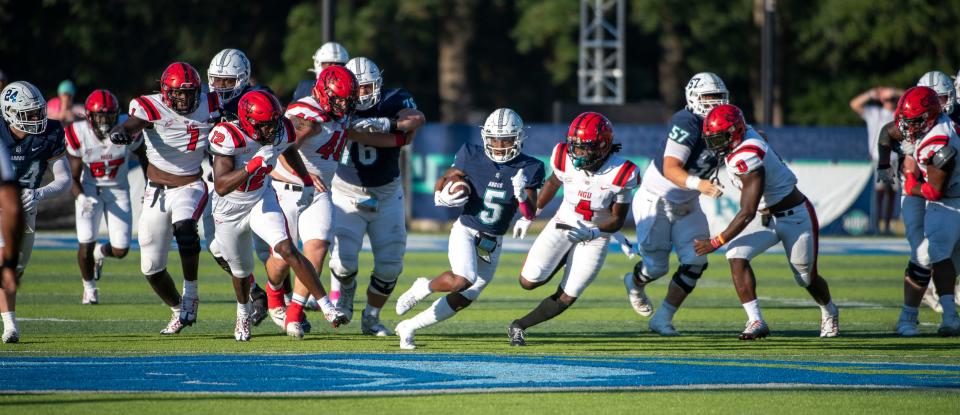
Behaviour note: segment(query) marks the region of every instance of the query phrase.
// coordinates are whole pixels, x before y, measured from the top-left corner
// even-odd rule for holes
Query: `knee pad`
[[[798,285],[804,288],[808,287],[811,284],[813,276],[811,267],[807,264],[791,264],[794,272],[794,276],[796,281]]]
[[[191,219],[177,222],[173,224],[173,234],[178,246],[178,249],[181,255],[198,255],[201,250],[200,240],[197,227],[197,222]]]
[[[672,275],[672,281],[688,294],[692,292],[694,289],[703,272],[707,269],[708,265],[707,263],[700,265],[681,264],[676,272]]]
[[[372,273],[370,280],[369,289],[374,293],[379,295],[388,296],[392,293],[396,286],[398,277],[394,276],[392,281],[386,280],[382,278],[388,278],[384,276],[382,277]]]
[[[925,288],[927,287],[931,279],[931,275],[932,271],[921,266],[913,262],[908,262],[908,266],[905,270],[905,276],[920,287]]]
[[[231,275],[232,275],[232,273],[231,268],[229,264],[223,257],[219,256],[214,256],[214,258],[217,264],[226,272]]]
[[[468,297],[462,293],[455,292],[447,295],[446,300],[447,304],[456,312],[458,312],[466,308],[471,305],[474,300]]]
[[[646,284],[654,281],[666,274],[665,268],[661,273],[659,269],[652,270],[647,266],[647,273],[643,272],[644,265],[642,261],[638,261],[634,267],[633,274],[641,283]]]

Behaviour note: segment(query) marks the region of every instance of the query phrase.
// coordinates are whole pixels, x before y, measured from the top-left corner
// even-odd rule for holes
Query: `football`
[[[448,194],[454,194],[463,190],[466,194],[470,194],[471,189],[469,184],[464,177],[460,176],[454,176],[446,179],[445,185],[452,182],[448,190]]]

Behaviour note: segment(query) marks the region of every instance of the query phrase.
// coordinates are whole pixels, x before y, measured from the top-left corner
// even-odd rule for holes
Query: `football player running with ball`
[[[550,156],[554,173],[546,182],[537,200],[537,206],[540,210],[551,201],[561,186],[565,187],[561,206],[534,242],[525,260],[519,279],[520,284],[524,289],[531,290],[547,283],[557,268],[565,265],[563,277],[556,292],[543,300],[537,307],[524,317],[513,321],[508,330],[510,345],[525,346],[525,330],[559,315],[572,305],[598,274],[606,257],[611,234],[621,229],[628,212],[633,190],[639,183],[636,164],[612,154],[619,150],[619,145],[613,143],[614,133],[612,125],[605,116],[594,112],[585,112],[574,119],[568,129],[566,142],[557,145]]]
[[[128,178],[128,162],[131,154],[136,154],[142,165],[146,165],[146,155],[142,148],[142,141],[139,137],[130,144],[115,144],[109,140],[109,132],[117,124],[120,110],[117,98],[109,90],[97,89],[88,96],[85,103],[86,120],[74,122],[65,129],[67,154],[72,174],[72,192],[75,198],[76,229],[79,246],[77,257],[84,288],[81,304],[99,304],[99,292],[96,285],[101,276],[105,258],[110,257],[119,259],[127,256],[131,238],[132,216]],[[101,221],[105,218],[110,240],[106,245],[96,241]]]
[[[357,78],[359,85],[356,122],[350,126],[355,130],[395,134],[398,147],[380,148],[356,142],[349,143],[332,183],[334,242],[331,251],[330,268],[333,275],[341,283],[338,307],[352,318],[354,295],[357,289],[358,262],[364,234],[368,235],[374,259],[374,264],[366,294],[367,302],[361,318],[361,332],[368,335],[385,336],[393,334],[380,321],[380,311],[395,288],[399,276],[402,271],[406,242],[406,229],[402,182],[400,178],[400,145],[409,144],[417,130],[426,121],[423,113],[416,109],[416,104],[411,94],[405,89],[381,89],[382,81],[381,73],[375,64],[367,58],[353,58],[345,65]]]
[[[904,195],[922,196],[927,202],[923,223],[929,257],[932,268],[932,280],[936,287],[942,312],[942,323],[937,332],[942,336],[960,336],[960,318],[957,314],[955,300],[956,266],[954,260],[960,253],[960,191],[960,171],[956,167],[957,152],[960,147],[960,140],[948,116],[943,113],[936,91],[927,87],[919,86],[908,89],[899,101],[894,120],[905,140],[915,144],[914,157],[922,174],[922,182],[913,175],[907,175],[904,182]]]
[[[252,232],[256,234],[271,246],[275,254],[283,259],[309,291],[317,297],[326,318],[335,328],[345,321],[345,316],[336,309],[326,296],[324,288],[315,269],[293,244],[287,232],[287,223],[269,178],[279,156],[283,154],[287,163],[303,178],[303,186],[313,188],[313,183],[293,145],[296,137],[292,124],[282,116],[283,109],[276,97],[263,91],[252,91],[241,98],[237,123],[219,123],[210,133],[210,150],[214,155],[214,176],[216,193],[213,200],[213,215],[216,227],[215,240],[234,277],[233,284],[237,300],[237,318],[235,328],[235,340],[247,342],[250,338],[250,276],[254,269]],[[313,192],[301,192],[302,196],[309,198]]]
[[[676,249],[680,263],[669,284],[668,292],[660,307],[649,321],[649,330],[664,336],[675,336],[680,334],[673,326],[673,317],[687,296],[692,292],[708,265],[707,257],[694,253],[693,240],[709,238],[708,220],[700,205],[700,194],[717,199],[723,193],[714,180],[720,164],[720,158],[706,146],[701,136],[703,117],[714,107],[727,103],[729,93],[722,80],[714,73],[699,73],[692,77],[686,87],[687,107],[674,114],[669,134],[659,152],[664,155],[651,163],[642,178],[642,184],[632,203],[638,238],[637,246],[643,259],[635,265],[633,272],[624,275],[624,282],[631,305],[638,314],[649,317],[654,311],[643,289],[647,284],[663,276],[668,272],[671,249]]]
[[[138,237],[141,250],[141,271],[158,296],[172,309],[173,317],[160,334],[176,334],[196,321],[199,302],[197,278],[201,246],[197,224],[208,200],[208,188],[201,176],[201,166],[208,144],[207,137],[213,126],[212,120],[219,118],[219,100],[216,92],[202,93],[198,72],[187,63],[175,62],[165,69],[160,80],[160,93],[134,98],[130,103],[130,117],[111,131],[110,138],[114,144],[130,145],[135,135],[143,132],[148,163],[146,167],[147,180],[139,222]],[[167,268],[167,259],[172,238],[176,240],[181,260],[184,280],[182,298]]]
[[[492,281],[500,256],[502,239],[519,208],[522,214],[514,227],[514,237],[523,239],[534,216],[537,193],[543,182],[545,170],[542,162],[521,152],[526,134],[522,119],[511,109],[503,108],[495,111],[488,116],[481,132],[483,146],[465,143],[456,154],[454,163],[437,182],[435,188],[435,205],[447,207],[463,207],[460,216],[451,229],[448,252],[451,268],[431,280],[419,277],[410,289],[398,298],[396,308],[397,315],[403,315],[434,292],[450,293],[434,302],[429,308],[395,326],[401,349],[415,349],[414,335],[415,331],[448,319],[477,300],[484,288]],[[465,179],[470,191],[454,188]]]
[[[2,281],[3,296],[0,296],[0,314],[3,318],[4,328],[2,339],[4,343],[16,343],[20,339],[15,317],[17,287],[32,254],[38,202],[55,196],[69,189],[70,174],[68,165],[64,157],[64,132],[59,122],[47,120],[47,103],[37,88],[28,82],[18,81],[7,85],[0,93],[0,104],[3,120],[0,124],[0,137],[11,166],[3,166],[3,182],[8,183],[11,179],[5,167],[12,167],[14,179],[19,182],[22,214],[19,218],[12,216],[17,210],[11,207],[9,216],[5,210],[9,205],[8,192],[14,189],[6,183],[3,187],[3,221],[18,219],[19,225],[9,224],[4,230],[5,236],[9,236],[9,226],[23,226],[23,232],[15,231],[11,241],[0,239],[0,246],[4,247],[4,257]],[[48,167],[53,170],[55,180],[41,188],[41,182]]]
[[[771,333],[762,316],[756,293],[756,278],[749,261],[781,242],[797,283],[808,291],[821,309],[820,337],[836,337],[839,331],[839,312],[831,300],[827,281],[818,274],[817,261],[819,227],[813,205],[796,187],[797,179],[762,136],[746,124],[740,109],[732,105],[720,105],[709,112],[704,121],[702,134],[708,148],[724,158],[726,171],[735,187],[741,190],[740,209],[728,226],[714,238],[694,240],[696,255],[706,255],[729,243],[726,256],[730,264],[734,284],[741,302],[748,316],[747,328],[738,336],[742,340],[753,340],[765,337]],[[759,210],[761,220],[755,220]]]

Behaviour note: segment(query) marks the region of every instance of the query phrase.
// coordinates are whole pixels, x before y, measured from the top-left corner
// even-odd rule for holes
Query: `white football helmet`
[[[347,50],[340,44],[336,42],[327,42],[317,49],[313,57],[313,67],[312,71],[319,75],[323,68],[321,64],[328,63],[334,63],[343,65],[350,59]]]
[[[685,93],[687,104],[687,109],[703,118],[708,114],[710,110],[717,106],[729,103],[729,92],[721,78],[715,74],[710,72],[702,72],[693,76],[685,87]],[[721,95],[721,98],[705,99],[704,95]]]
[[[948,75],[940,71],[931,71],[924,74],[917,83],[917,86],[925,86],[934,90],[940,98],[946,96],[946,103],[942,106],[944,114],[951,114],[957,95],[953,82]]]
[[[381,72],[375,63],[370,59],[363,57],[359,57],[348,60],[346,68],[352,72],[356,77],[358,81],[358,89],[365,85],[372,84],[372,93],[358,96],[357,110],[366,110],[376,105],[380,98],[382,82]]]
[[[232,49],[228,48],[223,50],[216,54],[212,60],[208,69],[208,83],[210,91],[218,93],[222,101],[229,101],[239,96],[248,83],[251,73],[251,66],[249,61],[243,52],[237,49]],[[229,79],[235,79],[234,87],[214,87],[214,81],[216,78]]]
[[[505,163],[517,157],[521,151],[526,137],[526,133],[522,119],[514,110],[507,108],[500,108],[491,113],[487,118],[481,130],[484,150],[487,156],[496,163]],[[510,145],[505,147],[501,146],[505,140],[511,140]]]
[[[0,93],[0,107],[2,107],[3,118],[10,127],[31,134],[38,134],[45,130],[47,123],[47,104],[40,91],[33,85],[24,81],[17,81],[6,86]]]

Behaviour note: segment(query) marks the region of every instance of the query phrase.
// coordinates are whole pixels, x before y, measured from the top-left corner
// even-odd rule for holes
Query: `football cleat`
[[[938,313],[942,313],[943,311],[941,306],[939,302],[939,298],[932,284],[927,287],[922,299],[923,304],[925,304],[933,310]]]
[[[269,308],[268,313],[275,324],[282,329],[284,326],[284,322],[286,314],[286,307],[282,307]]]
[[[431,293],[429,288],[430,280],[422,277],[416,279],[412,286],[397,299],[396,308],[397,315],[402,315],[404,314],[414,307]]]
[[[320,306],[317,300],[314,296],[310,295],[304,305],[303,308],[308,311],[320,311]],[[328,297],[329,299],[329,294]]]
[[[519,325],[517,321],[515,321],[508,327],[508,335],[510,342],[510,346],[525,346],[525,331]]]
[[[82,297],[82,300],[81,304],[86,305],[94,305],[98,304],[99,300],[99,292],[97,288],[95,288],[91,290],[84,289]]]
[[[330,323],[333,328],[337,328],[348,323],[350,321],[345,314],[336,308],[329,312],[325,312],[323,313],[326,320]]]
[[[408,320],[401,321],[396,327],[395,331],[399,338],[399,345],[400,349],[405,350],[412,350],[416,349],[416,345],[414,339],[415,330],[408,327]]]
[[[839,314],[834,315],[830,315],[822,318],[820,326],[820,338],[828,338],[837,337],[839,333]]]
[[[310,333],[312,330],[312,324],[307,320],[306,315],[305,313],[301,313],[300,320],[301,327],[305,334],[306,333]]]
[[[770,331],[766,323],[761,320],[748,321],[744,331],[739,336],[739,340],[752,340],[761,339],[769,335]]]
[[[235,339],[238,341],[249,341],[251,337],[250,326],[250,320],[248,316],[237,316],[235,327]]]
[[[896,333],[901,336],[907,337],[919,335],[920,334],[919,327],[919,323],[917,320],[916,316],[910,317],[904,316],[902,313],[897,323],[896,328]]]
[[[251,323],[255,326],[259,326],[268,314],[267,299],[266,292],[258,285],[254,285],[251,290],[250,294],[250,298],[252,305],[252,310],[250,316]]]
[[[285,324],[285,330],[287,335],[294,338],[298,339],[302,339],[305,335],[300,322],[292,321]]]
[[[174,334],[178,334],[185,326],[181,323],[180,318],[180,312],[173,312],[170,322],[168,324],[160,333],[165,335]]]
[[[2,339],[3,343],[7,343],[10,344],[19,342],[19,332],[15,329],[8,329],[3,331]]]
[[[951,315],[953,316],[945,315],[943,318],[942,323],[938,329],[938,334],[943,337],[951,337],[960,335],[960,317],[956,314]]]
[[[638,286],[635,282],[633,273],[629,272],[624,275],[623,281],[628,295],[628,299],[635,312],[647,318],[653,314],[653,307],[650,303],[649,299],[646,294],[643,285]]]
[[[352,319],[354,308],[354,298],[358,285],[355,277],[352,282],[351,286],[346,286],[341,284],[340,296],[335,305],[346,318],[345,322],[342,324],[348,324]]]
[[[663,314],[658,314],[651,318],[648,325],[650,331],[666,337],[673,337],[682,335],[674,328],[672,321],[665,318],[659,317]]]
[[[104,256],[102,252],[101,247],[98,243],[95,247],[93,255],[94,260],[93,279],[97,281],[101,280],[105,256]]]
[[[180,323],[185,326],[191,326],[196,322],[199,303],[199,298],[195,296],[188,297],[184,296],[181,301],[181,310],[179,316]]]
[[[379,317],[371,316],[364,312],[361,317],[361,332],[365,335],[372,335],[380,337],[390,336],[394,334],[391,330],[382,324]]]

